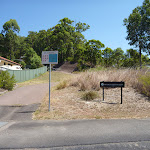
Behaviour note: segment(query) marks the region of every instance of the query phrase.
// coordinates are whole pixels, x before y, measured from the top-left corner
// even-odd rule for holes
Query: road
[[[10,122],[6,124],[0,128],[0,149],[22,149],[26,148],[31,150],[36,149],[69,150],[100,150],[98,149],[105,150],[134,150],[132,149],[139,150],[146,150],[150,149],[150,119],[123,119],[113,120],[91,120],[57,121],[37,121],[15,122]]]

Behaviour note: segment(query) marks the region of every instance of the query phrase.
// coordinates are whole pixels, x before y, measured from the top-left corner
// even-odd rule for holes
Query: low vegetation
[[[80,75],[70,81],[70,86],[78,86],[80,91],[93,90],[99,91],[100,89],[100,81],[124,81],[126,87],[130,87],[135,88],[139,92],[144,94],[148,96],[150,96],[150,74],[149,69],[138,70],[132,69],[111,69],[107,70],[103,70],[90,72],[84,72],[80,73]]]
[[[150,105],[149,94],[148,94],[150,90],[149,85],[149,70],[145,70],[123,69],[112,69],[110,70],[105,70],[90,72],[83,72],[76,74],[72,74],[72,77],[67,78],[65,77],[65,81],[60,83],[52,90],[51,99],[51,110],[52,111],[48,112],[48,93],[38,110],[33,114],[33,119],[53,119],[57,120],[76,119],[95,119],[118,118],[145,118],[150,117],[150,108],[149,110]],[[103,102],[102,91],[99,85],[100,81],[125,81],[125,88],[123,88],[123,104],[120,104],[120,88],[113,88],[105,89],[105,99]]]
[[[67,81],[65,79],[64,81],[59,83],[56,88],[58,90],[59,90],[63,89],[67,87]]]
[[[137,86],[138,91],[150,97],[150,73],[146,73],[148,74],[142,75],[138,78],[139,82],[139,86]]]
[[[38,77],[31,80],[26,81],[21,83],[18,83],[19,86],[30,85],[36,84],[45,83],[49,82],[49,72],[47,72]],[[69,79],[71,76],[72,75],[60,72],[52,71],[51,74],[51,82],[60,82],[64,80],[65,79]]]
[[[16,81],[14,75],[11,77],[9,73],[6,71],[1,71],[0,74],[0,88],[8,90],[12,90],[14,88]]]
[[[97,92],[93,91],[87,91],[89,92],[85,92],[82,97],[83,100],[90,101],[95,99],[99,97],[98,96]]]

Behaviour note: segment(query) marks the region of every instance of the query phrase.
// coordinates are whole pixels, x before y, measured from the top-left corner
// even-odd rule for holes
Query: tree
[[[142,64],[141,57],[141,52],[148,52],[149,54],[150,46],[150,1],[148,0],[144,0],[143,5],[134,9],[132,13],[131,13],[129,17],[124,19],[124,25],[126,26],[127,30],[127,34],[128,34],[126,39],[129,40],[129,44],[132,45],[136,45],[134,46],[139,47],[139,55],[140,69]]]
[[[34,50],[33,48],[29,48],[29,50],[28,48],[25,54],[24,60],[26,64],[29,68],[34,69],[39,68],[41,65],[41,57],[37,55],[37,54]]]
[[[123,67],[137,67],[139,63],[139,54],[136,50],[132,49],[128,49],[126,52],[123,64]]]
[[[120,48],[118,48],[114,50],[112,56],[114,63],[117,67],[118,68],[123,64],[124,56],[124,51]]]
[[[0,34],[0,56],[4,56],[4,50],[5,52],[4,43],[4,35],[2,34]]]
[[[103,55],[104,66],[108,67],[112,66],[113,62],[112,55],[113,54],[113,50],[112,49],[107,47],[108,48],[104,49],[102,53]]]
[[[20,29],[20,27],[18,25],[16,20],[14,19],[10,19],[10,20],[6,22],[3,26],[2,35],[3,33],[4,39],[4,48],[3,55],[10,59],[14,59],[15,58],[14,54],[16,41],[17,39],[17,33],[19,33]]]
[[[102,55],[101,51],[101,47],[102,49],[105,45],[98,40],[91,39],[93,40],[89,40],[86,44],[86,52],[85,50],[86,56],[86,60],[91,63],[91,66],[95,66],[97,63],[97,61],[102,59],[101,53]]]
[[[80,33],[85,31],[91,27],[87,24],[85,23],[78,22],[75,26],[75,28],[76,32],[80,32]]]
[[[84,32],[91,27],[85,23],[78,22],[75,26],[75,32],[73,34],[73,41],[74,45],[73,46],[74,56],[74,60],[75,62],[79,62],[80,60],[81,64],[84,63],[85,59],[84,55],[85,49],[85,43],[86,41],[83,34],[81,33]]]

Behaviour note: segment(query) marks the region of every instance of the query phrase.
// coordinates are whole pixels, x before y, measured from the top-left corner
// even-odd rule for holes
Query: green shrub
[[[26,64],[23,60],[20,64],[22,65],[22,69],[24,69],[26,66]]]
[[[14,74],[12,77],[11,77],[8,71],[2,71],[0,75],[0,88],[7,89],[8,90],[12,90],[16,82]]]
[[[90,101],[95,99],[98,98],[98,94],[94,91],[90,91],[85,93],[84,93],[82,97],[82,99],[87,100],[85,101]]]
[[[137,87],[140,92],[148,96],[150,96],[150,73],[148,73],[145,75],[140,76],[138,80],[139,80],[139,87]]]
[[[2,83],[2,79],[0,75],[0,88],[2,88],[3,84]]]

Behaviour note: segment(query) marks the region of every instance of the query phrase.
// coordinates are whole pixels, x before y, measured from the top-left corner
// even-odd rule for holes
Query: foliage
[[[58,84],[56,88],[58,90],[59,90],[63,89],[67,87],[67,81],[65,79],[64,81]]]
[[[130,67],[137,68],[139,65],[139,54],[136,50],[132,49],[128,49],[126,53],[124,61],[122,66],[125,67]],[[144,56],[142,53],[141,58],[141,60],[143,65],[147,64],[149,61],[149,59],[147,55]]]
[[[78,64],[78,69],[81,70],[91,68],[93,68],[98,65],[101,65],[101,67],[118,67],[116,68],[125,67],[137,67],[140,55],[136,51],[132,49],[127,50],[126,55],[120,47],[114,50],[108,47],[104,49],[104,44],[99,41],[94,39],[87,41],[84,36],[83,33],[87,31],[90,27],[88,24],[80,22],[76,23],[68,18],[62,18],[56,25],[52,27],[47,30],[40,30],[39,32],[29,31],[27,37],[23,37],[16,35],[19,33],[20,29],[19,25],[18,25],[16,20],[12,19],[4,23],[2,32],[0,34],[0,56],[10,59],[14,61],[23,57],[25,62],[21,64],[25,67],[26,62],[27,67],[32,68],[37,68],[41,66],[41,59],[42,51],[58,51],[58,61],[60,64],[66,61],[77,62]],[[148,34],[149,34],[148,18],[148,10],[149,6],[147,2],[141,7],[143,12],[145,9],[147,16],[145,16],[146,21],[144,25],[143,33],[149,38]],[[142,63],[145,64],[149,62],[148,57],[141,54]],[[127,27],[131,23],[127,22],[131,20],[134,22],[131,18],[136,14],[136,13],[129,18],[124,20],[124,22]],[[145,40],[147,44],[148,46],[148,40]],[[133,35],[135,39],[134,33],[130,35]],[[145,28],[148,31],[144,31]],[[130,34],[130,32],[127,33]]]
[[[85,93],[84,93],[82,97],[82,99],[87,100],[85,101],[90,101],[95,99],[98,98],[98,94],[94,91],[89,91]]]
[[[10,19],[10,20],[6,22],[3,26],[3,30],[4,28],[3,32],[7,32],[6,33],[10,31],[11,30],[14,32],[18,32],[19,34],[20,28],[18,25],[16,20],[14,19]]]
[[[101,49],[101,48],[105,47],[103,46],[105,45],[98,40],[96,40],[92,39],[94,40],[89,40],[86,44],[86,52],[85,50],[86,57],[86,61],[89,61],[93,67],[94,66],[96,65],[98,60],[101,62],[102,57],[101,54],[102,54]]]
[[[3,25],[3,31],[2,29],[3,39],[3,49],[4,47],[3,55],[10,59],[14,59],[15,58],[15,54],[14,54],[16,46],[17,40],[17,34],[15,33],[19,33],[20,29],[20,27],[18,25],[16,20],[15,19],[11,19]]]
[[[22,69],[24,69],[26,67],[26,63],[23,61],[22,60],[20,64],[22,65]]]
[[[36,55],[38,54],[32,49],[34,48],[29,48],[28,50],[27,48],[25,55],[24,60],[27,66],[32,69],[39,68],[41,65],[41,60],[40,56]]]
[[[148,96],[150,96],[150,73],[146,73],[148,74],[142,75],[138,78],[140,86],[137,87],[138,90],[142,93]]]
[[[8,90],[12,90],[16,82],[14,75],[11,77],[9,73],[7,72],[9,71],[2,71],[0,74],[0,88],[7,89]]]
[[[114,50],[112,54],[113,62],[114,60],[114,65],[118,67],[116,68],[121,68],[119,67],[123,64],[124,56],[124,51],[120,48],[118,48]]]
[[[140,67],[141,65],[141,51],[143,51],[149,53],[150,47],[150,1],[148,0],[144,0],[143,5],[134,9],[130,15],[129,17],[124,19],[124,25],[126,26],[127,30],[127,34],[128,34],[126,39],[129,40],[129,44],[132,45],[136,45],[134,46],[139,47]]]
[[[113,56],[112,58],[113,54],[113,50],[112,49],[107,47],[107,48],[102,51],[103,57],[103,64],[105,67],[109,67],[112,66],[113,62]]]

